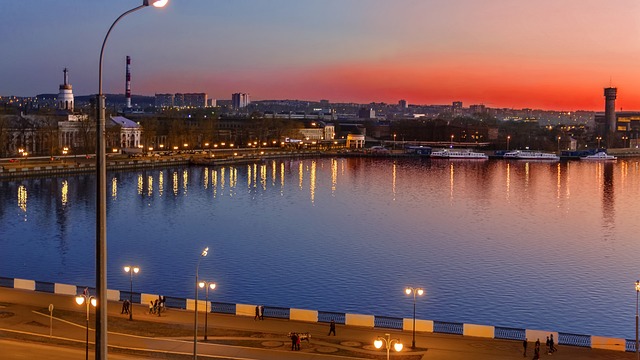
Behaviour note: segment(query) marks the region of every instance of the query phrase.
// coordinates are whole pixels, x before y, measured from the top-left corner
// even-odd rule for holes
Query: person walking
[[[126,298],[123,302],[121,313],[121,314],[125,314],[125,312],[127,309],[125,308],[127,308],[126,304],[127,306],[127,302]]]
[[[291,349],[292,351],[296,349],[297,337],[296,333],[291,333]]]
[[[153,314],[154,306],[152,305],[154,305],[153,301],[150,301],[149,308],[149,314]]]
[[[546,338],[546,351],[549,356],[551,354],[550,349],[550,340],[548,335]]]
[[[258,320],[260,317],[260,307],[261,306],[257,305],[256,304],[255,311],[254,321]]]
[[[300,335],[298,334],[296,334],[296,350],[298,351],[300,350],[301,340]]]
[[[533,359],[536,360],[540,358],[540,342],[539,338],[538,338],[535,343],[534,351],[534,355]]]
[[[527,343],[527,339],[525,338],[523,342],[523,357],[526,357],[527,345],[528,345]]]
[[[328,335],[329,336],[330,336],[332,332],[334,336],[336,336],[335,327],[335,321],[333,320],[331,320],[330,325],[330,327]]]
[[[556,352],[558,350],[555,348],[553,334],[550,334],[550,338],[549,342],[550,346],[550,353]]]
[[[264,320],[264,305],[260,305],[260,320]]]

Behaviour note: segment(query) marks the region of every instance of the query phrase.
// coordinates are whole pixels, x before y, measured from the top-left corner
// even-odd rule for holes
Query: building
[[[121,116],[112,117],[110,117],[111,123],[107,126],[110,127],[119,126],[118,140],[116,144],[110,144],[119,148],[126,152],[139,151],[141,144],[141,137],[142,129],[140,125],[131,120]]]
[[[602,139],[606,140],[607,147],[637,147],[639,142],[640,130],[640,111],[615,111],[615,102],[617,95],[617,88],[608,87],[604,89],[605,103],[605,112],[600,112],[595,114],[595,120],[597,128],[597,135]]]
[[[155,107],[158,108],[169,108],[174,107],[174,94],[155,94]]]
[[[399,100],[398,104],[399,108],[403,109],[407,109],[408,108],[408,104],[406,100],[402,99],[403,100]]]
[[[376,114],[375,109],[371,108],[363,108],[365,107],[358,109],[358,118],[363,119],[374,119],[376,118]]]
[[[235,93],[233,94],[232,95],[232,108],[236,110],[240,109],[245,108],[250,104],[250,95],[247,93]]]
[[[59,93],[57,98],[58,110],[66,111],[71,113],[74,109],[74,96],[72,91],[72,87],[68,80],[68,71],[65,67],[63,71],[64,75],[64,83],[59,86]]]

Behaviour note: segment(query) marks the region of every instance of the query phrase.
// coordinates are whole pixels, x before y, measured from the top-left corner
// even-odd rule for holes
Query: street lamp
[[[199,265],[201,260],[208,255],[209,247],[206,247],[201,253],[197,263],[195,277],[195,295],[194,328],[194,355],[193,353],[194,360],[197,359],[197,339],[198,317],[198,288],[199,284],[198,277],[198,273]]]
[[[454,136],[452,133],[451,138],[451,148],[453,148],[453,144]]]
[[[640,352],[638,352],[638,295],[640,292],[640,280],[636,280],[636,359],[640,359]]]
[[[561,136],[559,136],[558,135],[557,140],[558,153],[560,153],[560,144]]]
[[[97,209],[96,220],[96,288],[99,305],[96,309],[96,360],[107,359],[107,263],[106,258],[107,254],[106,235],[106,199],[107,195],[106,178],[105,128],[105,99],[102,89],[102,74],[105,45],[112,30],[119,20],[127,15],[150,5],[151,4],[155,7],[164,7],[169,0],[144,0],[141,5],[125,12],[116,19],[110,27],[103,41],[100,53],[99,64],[99,87],[97,97],[96,146],[96,170],[97,174],[96,185],[96,205]],[[102,304],[106,306],[102,310]]]
[[[211,282],[203,281],[202,281],[198,283],[198,284],[200,288],[205,288],[205,305],[206,309],[205,320],[205,331],[204,338],[205,342],[207,340],[208,318],[209,309],[208,302],[208,293],[209,289],[213,290],[216,288],[216,284]]]
[[[510,146],[509,147],[511,137],[509,134],[507,137],[507,150],[509,150]]]
[[[96,307],[96,297],[83,293],[75,297],[75,300],[78,305],[86,304],[86,336],[85,343],[86,341],[85,352],[85,356],[86,360],[88,360],[88,347],[89,341],[88,343],[89,323],[89,315],[90,305]]]
[[[390,356],[390,350],[393,344],[393,347],[396,352],[400,352],[403,348],[403,344],[397,339],[392,339],[390,338],[390,334],[386,333],[384,337],[378,336],[377,340],[374,341],[374,346],[378,349],[380,349],[383,345],[384,344],[386,348],[387,354],[387,360],[389,360]]]
[[[139,267],[135,266],[131,267],[132,266],[125,266],[124,269],[125,272],[129,273],[130,277],[130,296],[129,303],[130,301],[129,314],[129,320],[132,320],[132,311],[133,307],[132,296],[132,277],[134,273],[136,274],[140,271]]]
[[[405,294],[409,295],[413,294],[413,324],[412,349],[415,349],[415,343],[416,323],[416,297],[417,295],[422,296],[424,293],[424,289],[420,288],[408,287],[405,290]]]
[[[395,133],[393,134],[394,142],[393,147],[395,151],[396,148],[396,135]]]
[[[602,138],[603,137],[600,136],[596,137],[598,150],[600,147],[600,145]]]

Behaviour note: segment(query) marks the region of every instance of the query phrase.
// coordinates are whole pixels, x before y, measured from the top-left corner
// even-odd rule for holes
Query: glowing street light
[[[638,303],[638,294],[640,294],[640,280],[636,280],[636,359],[640,359],[640,352],[638,352]]]
[[[151,5],[155,7],[164,7],[169,0],[143,0],[142,4],[121,14],[112,24],[106,34],[102,44],[99,60],[99,85],[97,97],[96,136],[96,205],[97,209],[96,224],[96,288],[98,299],[96,310],[96,350],[95,355],[97,360],[107,359],[107,271],[106,206],[107,189],[106,182],[105,113],[105,100],[102,87],[102,76],[104,52],[108,38],[115,25],[124,17],[129,14]]]
[[[135,266],[125,266],[124,269],[125,272],[129,273],[130,277],[130,296],[129,303],[130,301],[129,314],[129,320],[132,320],[132,311],[133,307],[132,296],[132,277],[134,273],[136,274],[140,271],[139,267]]]
[[[600,145],[602,138],[603,137],[599,136],[597,138],[596,136],[597,143],[597,147],[599,150],[600,146]]]
[[[89,341],[88,343],[89,323],[89,315],[90,305],[96,308],[96,297],[92,296],[87,293],[83,293],[75,297],[76,304],[81,305],[86,304],[86,323],[85,356],[86,360],[88,360],[88,347]]]
[[[205,342],[207,340],[208,320],[209,306],[208,299],[208,295],[209,289],[213,290],[216,288],[216,284],[211,282],[203,281],[202,281],[198,283],[198,284],[200,288],[205,288],[205,306],[206,310],[205,319],[205,331],[204,338]]]
[[[507,137],[507,150],[509,150],[510,146],[510,141],[511,137],[509,134]]]
[[[390,338],[390,334],[386,333],[384,337],[379,336],[374,342],[374,346],[378,349],[382,348],[384,344],[387,352],[387,360],[389,360],[390,356],[390,350],[392,346],[396,352],[400,352],[403,348],[403,344],[397,339],[392,339]]]
[[[195,294],[194,329],[194,352],[193,356],[194,360],[197,359],[197,339],[198,317],[198,286],[199,288],[198,273],[199,265],[201,260],[208,255],[209,247],[206,247],[201,253],[197,263],[195,277],[196,275],[195,288]]]
[[[413,294],[413,324],[412,349],[415,349],[415,344],[416,322],[416,295],[422,296],[424,293],[424,289],[420,288],[408,287],[405,290],[405,294],[409,295]]]

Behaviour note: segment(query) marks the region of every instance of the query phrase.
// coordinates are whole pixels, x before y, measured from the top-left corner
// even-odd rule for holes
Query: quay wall
[[[635,352],[635,340],[558,332],[560,331],[514,328],[487,325],[444,322],[435,320],[415,319],[415,332],[438,333],[487,338],[521,341],[526,339],[530,342],[535,342],[538,338],[543,344],[552,333],[558,345],[573,346],[624,352]],[[275,307],[264,305],[264,317],[316,323],[328,323],[332,321],[345,326],[361,326],[373,328],[401,330],[407,332],[413,331],[413,318],[400,318],[363,314],[355,314],[292,308]],[[0,277],[0,287],[5,287],[31,291],[61,294],[72,296],[81,293],[87,288],[90,294],[95,294],[95,289],[90,287],[44,282],[34,280]],[[255,316],[255,307],[261,304],[240,304],[206,301],[198,299],[198,312],[205,312],[231,314],[238,316]],[[108,289],[107,296],[110,301],[121,301],[132,298],[134,303],[146,304],[158,298],[158,294],[139,293]],[[167,308],[174,308],[194,311],[195,306],[195,300],[175,297],[165,296]]]

